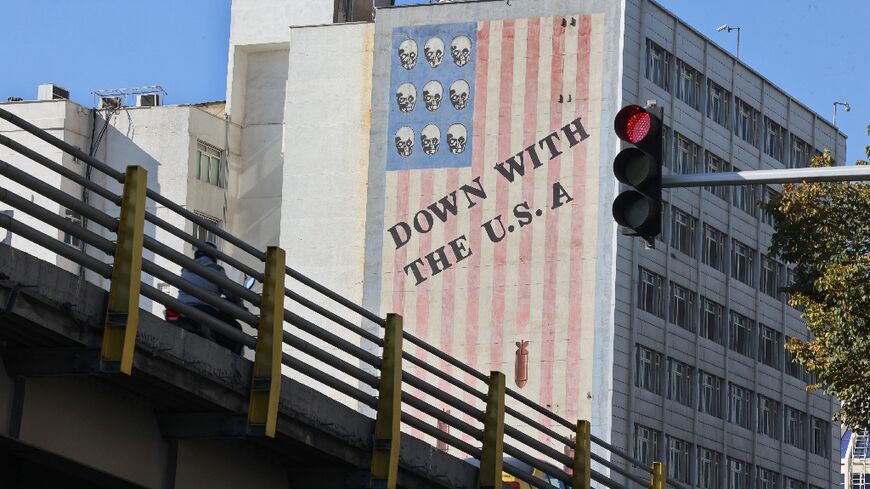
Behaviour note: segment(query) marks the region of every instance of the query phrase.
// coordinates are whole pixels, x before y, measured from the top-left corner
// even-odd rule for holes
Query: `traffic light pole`
[[[710,186],[770,184],[809,182],[860,181],[870,180],[870,165],[863,165],[859,166],[847,166],[768,170],[758,170],[734,172],[662,175],[662,188]]]

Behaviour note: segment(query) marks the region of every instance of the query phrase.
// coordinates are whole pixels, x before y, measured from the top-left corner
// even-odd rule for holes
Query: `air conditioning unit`
[[[63,99],[68,100],[70,96],[69,90],[63,88],[53,84],[52,97],[55,100]]]
[[[160,93],[152,93],[150,94],[143,94],[137,95],[137,107],[155,107],[161,105]]]
[[[112,110],[121,107],[123,104],[123,100],[121,97],[111,96],[101,97],[100,102],[99,108],[102,110]]]
[[[70,91],[52,83],[47,83],[40,85],[39,84],[37,100],[68,100],[70,95]]]

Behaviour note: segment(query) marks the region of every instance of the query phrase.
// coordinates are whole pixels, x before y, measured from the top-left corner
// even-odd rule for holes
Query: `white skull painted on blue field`
[[[399,155],[403,157],[408,157],[412,154],[414,143],[414,131],[409,127],[400,127],[396,133],[395,138],[395,144]]]
[[[441,137],[439,128],[432,124],[430,124],[423,128],[421,132],[421,145],[425,154],[432,155],[436,153],[438,149]]]
[[[416,64],[418,55],[418,47],[416,42],[412,39],[407,39],[399,45],[398,51],[399,59],[401,66],[407,70],[413,69]]]

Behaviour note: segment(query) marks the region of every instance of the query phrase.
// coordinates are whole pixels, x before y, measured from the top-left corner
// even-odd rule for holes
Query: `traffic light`
[[[631,235],[643,237],[651,247],[655,238],[661,231],[661,222],[662,202],[661,198],[662,182],[662,126],[660,117],[645,108],[635,105],[629,105],[619,111],[614,120],[614,131],[619,138],[633,145],[619,152],[613,162],[614,177],[631,188],[621,192],[613,202],[612,213],[617,223],[629,229]]]

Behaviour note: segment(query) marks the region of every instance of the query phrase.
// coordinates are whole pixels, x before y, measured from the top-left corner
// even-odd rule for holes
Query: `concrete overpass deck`
[[[248,397],[247,382],[253,363],[142,310],[132,376],[100,371],[100,347],[108,293],[53,265],[2,244],[0,249],[0,487],[24,488],[60,485],[65,487],[134,488],[243,487],[316,489],[368,487],[374,420],[285,375],[282,379],[278,433],[274,439],[245,434]],[[403,433],[401,443],[399,486],[410,489],[472,488],[476,485],[477,468]]]

